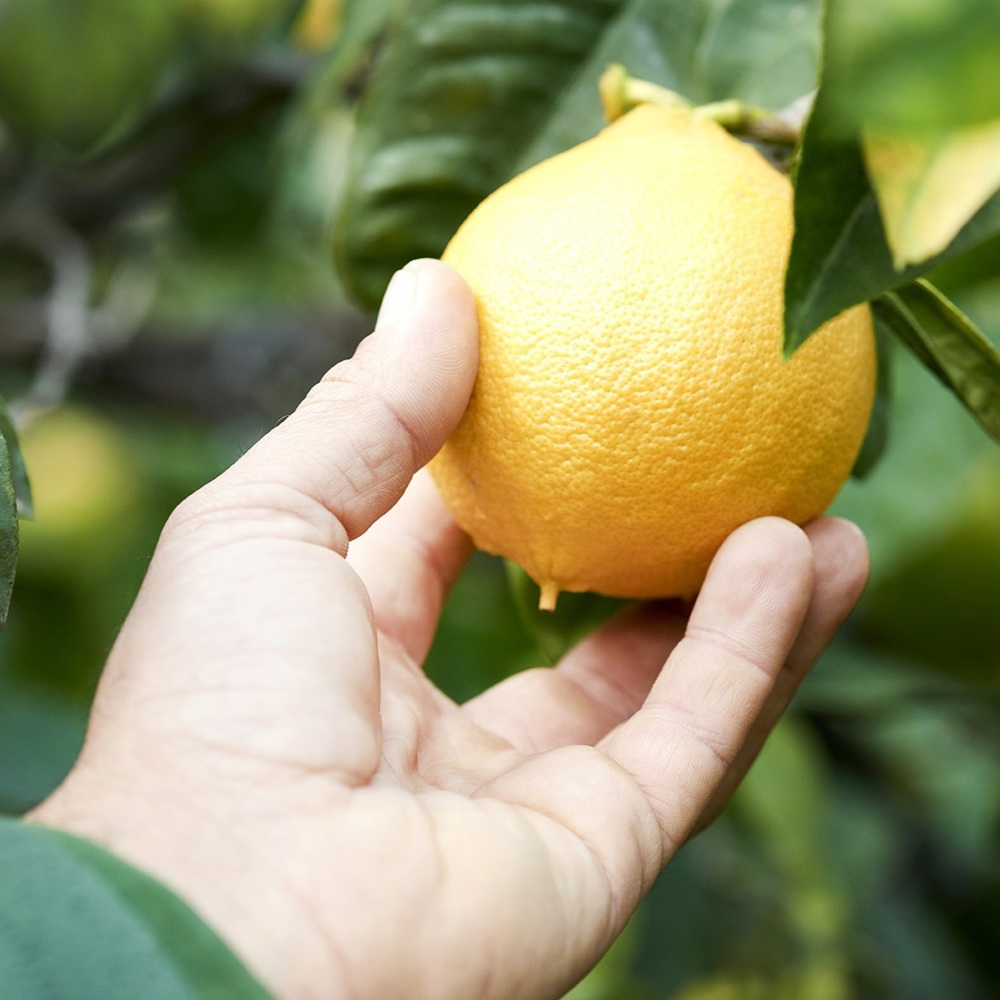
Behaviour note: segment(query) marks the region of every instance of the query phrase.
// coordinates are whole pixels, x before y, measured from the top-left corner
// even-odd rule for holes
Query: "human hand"
[[[84,751],[67,781],[29,818],[94,840],[156,876],[189,901],[275,993],[283,997],[518,998],[559,996],[600,958],[678,845],[722,806],[807,670],[844,618],[862,588],[868,562],[861,533],[841,520],[823,518],[803,530],[771,517],[740,528],[722,547],[687,623],[662,606],[646,605],[608,623],[571,651],[556,668],[522,672],[460,707],[432,686],[421,670],[445,596],[470,551],[421,468],[454,428],[467,402],[476,369],[476,319],[469,289],[446,265],[420,260],[396,278],[374,335],[312,391],[297,411],[223,475],[185,502],[171,518],[102,678]]]

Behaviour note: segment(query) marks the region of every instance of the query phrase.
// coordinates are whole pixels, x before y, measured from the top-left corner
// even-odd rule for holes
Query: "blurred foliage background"
[[[4,0],[0,4],[0,386],[18,426],[34,494],[35,518],[22,523],[21,558],[8,628],[0,639],[0,811],[20,813],[60,781],[79,749],[94,683],[169,511],[287,413],[321,372],[354,349],[372,318],[350,302],[331,260],[331,231],[339,215],[338,252],[354,294],[371,306],[394,258],[435,252],[476,200],[522,165],[600,126],[594,75],[612,56],[666,85],[697,78],[696,101],[734,95],[779,107],[809,91],[816,70],[818,3],[766,0],[678,4],[592,0],[579,4],[416,0]],[[572,993],[574,1000],[781,998],[987,998],[1000,990],[1000,450],[911,356],[891,347],[889,447],[871,475],[849,484],[834,508],[863,526],[874,552],[872,581],[856,613],[814,673],[724,817],[681,851],[601,967]],[[463,700],[513,670],[549,660],[554,643],[523,615],[500,562],[477,555],[448,605],[427,669],[449,694]],[[933,272],[933,280],[1000,346],[1000,241],[996,238]],[[452,133],[428,137],[419,122],[449,108]],[[868,8],[864,45],[881,36]]]

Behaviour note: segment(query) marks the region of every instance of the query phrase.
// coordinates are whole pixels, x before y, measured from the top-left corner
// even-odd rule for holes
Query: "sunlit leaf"
[[[905,235],[893,258],[862,150],[861,130],[890,135],[920,127],[926,144],[936,147],[963,125],[1000,118],[1000,105],[967,121],[960,115],[949,87],[958,71],[948,80],[937,77],[906,43],[908,29],[923,31],[939,14],[950,32],[962,5],[983,4],[1000,11],[992,0],[897,0],[874,4],[863,0],[832,0],[825,7],[823,71],[816,102],[804,131],[796,173],[795,230],[786,278],[785,349],[789,354],[823,323],[850,306],[906,284],[1000,233],[1000,195],[989,196],[995,166],[990,161],[989,140],[977,139],[986,148],[973,154],[961,142],[947,156],[948,193],[938,199],[940,166],[929,173],[911,153],[901,177],[897,166],[877,163],[880,187],[885,191],[889,185],[901,207],[889,210],[891,238],[895,240],[902,220],[915,227],[918,255],[909,244],[913,237]],[[868,46],[873,66],[881,60],[907,67],[918,77],[935,78],[936,93],[946,94],[951,112],[946,119],[913,123],[905,117],[866,112],[860,85],[852,68]],[[905,92],[890,88],[881,96],[895,108],[909,107]],[[940,37],[940,24],[933,45],[950,53],[953,36]],[[1000,85],[994,63],[988,64],[989,94]],[[899,270],[896,264],[920,255],[922,260]],[[980,73],[978,62],[972,61],[960,71]],[[920,192],[919,219],[910,196]],[[985,21],[976,25],[975,32],[986,32]],[[960,26],[963,33],[975,22]]]
[[[867,176],[859,140],[842,138],[831,122],[825,97],[822,91],[805,130],[796,178],[795,229],[785,285],[785,350],[789,354],[823,323],[849,307],[910,283],[943,262],[951,260],[1000,233],[1000,195],[993,195],[976,213],[943,252],[900,271],[895,267],[881,220],[877,200]]]
[[[1000,353],[992,344],[957,307],[926,281],[920,281],[885,295],[873,304],[876,311],[900,338],[959,399],[993,438],[1000,442]]]
[[[896,269],[901,270],[909,264],[918,264],[944,251],[965,224],[1000,187],[1000,123],[1000,119],[983,124],[954,130],[923,134],[881,132],[869,129],[863,130],[862,143],[867,170],[878,201],[887,239]]]

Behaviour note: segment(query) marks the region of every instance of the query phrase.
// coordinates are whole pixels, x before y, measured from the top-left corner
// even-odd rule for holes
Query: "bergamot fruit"
[[[626,598],[690,596],[700,587],[712,556],[730,532],[755,517],[774,514],[804,524],[824,511],[850,472],[869,421],[875,386],[875,350],[870,309],[859,305],[830,320],[787,360],[783,355],[783,280],[793,229],[791,184],[756,151],[705,117],[649,104],[638,106],[589,141],[531,168],[489,196],[460,227],[443,256],[474,289],[480,319],[480,367],[468,410],[430,469],[446,504],[478,547],[516,561],[541,586],[543,607],[552,607],[559,591],[591,591]]]

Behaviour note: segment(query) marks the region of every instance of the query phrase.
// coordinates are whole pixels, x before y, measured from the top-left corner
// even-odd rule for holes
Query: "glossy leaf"
[[[0,439],[0,631],[5,627],[16,573],[19,534],[17,505],[12,468],[11,450],[4,439]]]
[[[484,196],[528,166],[596,134],[603,122],[596,81],[610,62],[623,62],[630,72],[674,89],[699,103],[728,96],[781,107],[814,86],[817,44],[817,0],[598,0],[491,0],[415,0],[388,46],[360,108],[350,175],[335,236],[337,264],[350,293],[367,307],[375,308],[393,271],[415,256],[438,256],[461,221]]]
[[[944,251],[961,229],[987,200],[1000,189],[1000,122],[999,118],[981,125],[930,133],[883,132],[866,129],[861,136],[866,167],[876,196],[895,267],[900,270],[910,264],[917,264]]]
[[[503,180],[514,156],[534,129],[548,101],[568,80],[622,3],[618,0],[587,0],[579,4],[500,0],[489,3],[416,0],[399,25],[359,112],[350,179],[337,232],[337,256],[347,288],[365,305],[375,307],[392,272],[413,256],[437,256],[467,211]]]
[[[604,125],[601,110],[594,97],[600,75],[610,63],[621,63],[632,76],[648,80],[675,91],[697,104],[732,98],[763,107],[783,108],[815,87],[819,47],[819,0],[725,0],[716,4],[705,0],[632,0],[626,12],[609,25],[596,48],[569,87],[562,92],[543,126],[517,163],[515,173],[594,135]]]
[[[992,344],[956,306],[926,281],[920,281],[885,296],[874,302],[874,308],[897,335],[960,400],[992,437],[1000,443],[1000,353]]]
[[[795,232],[786,279],[785,351],[789,354],[823,323],[846,308],[912,282],[942,262],[954,258],[1000,232],[1000,194],[989,197],[994,169],[989,148],[970,159],[967,150],[948,149],[946,195],[925,189],[928,165],[909,154],[909,162],[883,163],[868,155],[884,200],[902,202],[887,208],[888,228],[896,244],[895,263],[862,151],[862,134],[922,128],[923,143],[932,148],[950,145],[945,137],[969,122],[962,117],[953,89],[959,73],[981,75],[984,67],[974,60],[939,77],[907,40],[930,30],[937,50],[951,52],[957,32],[964,37],[970,27],[955,20],[963,8],[993,0],[946,0],[942,3],[867,3],[862,0],[833,0],[825,6],[823,72],[817,100],[804,132],[796,174]],[[935,95],[944,95],[950,111],[945,118],[909,119],[905,113],[914,99],[904,88],[886,88],[881,113],[866,105],[857,67],[866,61],[873,66],[895,64],[920,78],[934,80]],[[933,226],[920,221],[915,239],[899,230],[913,207],[909,200],[916,192],[923,202],[922,219],[929,213]],[[1000,118],[1000,103],[994,110],[988,99],[984,112],[972,117],[971,123]],[[992,93],[1000,79],[990,63],[986,91]],[[925,258],[904,268],[895,266],[918,257]]]
[[[795,230],[786,279],[785,350],[789,354],[819,326],[848,307],[911,283],[939,264],[956,257],[1000,233],[1000,195],[994,195],[961,230],[944,251],[916,265],[897,271],[885,235],[876,198],[867,176],[859,140],[842,138],[831,121],[826,101],[822,93],[805,129],[796,177]]]

